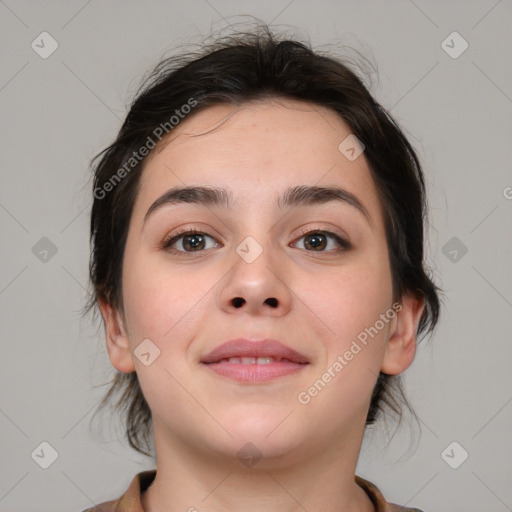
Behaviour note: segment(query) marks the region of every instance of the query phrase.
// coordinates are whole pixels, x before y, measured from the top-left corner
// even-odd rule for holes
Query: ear
[[[121,313],[114,309],[109,303],[98,300],[98,302],[105,325],[105,334],[108,352],[112,365],[119,371],[125,373],[129,373],[135,370],[135,366],[133,361],[128,337],[126,331]]]
[[[381,372],[391,375],[399,374],[405,371],[412,363],[414,359],[416,351],[416,334],[418,326],[425,304],[424,298],[407,292],[400,301],[401,309],[397,311],[389,336],[381,369]]]

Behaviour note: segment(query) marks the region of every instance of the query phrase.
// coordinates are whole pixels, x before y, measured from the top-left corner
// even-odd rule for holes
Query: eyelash
[[[172,245],[181,238],[187,235],[191,235],[198,234],[205,235],[213,239],[214,238],[202,231],[193,228],[189,229],[186,229],[174,234],[170,237],[166,238],[161,244],[161,248],[166,250],[171,253],[179,255],[192,254],[195,252],[203,252],[206,250],[192,251],[182,251],[171,248]],[[335,239],[341,247],[335,250],[333,254],[340,254],[352,248],[352,244],[342,237],[332,232],[320,229],[308,229],[310,230],[303,229],[300,233],[299,239],[311,234],[322,234]],[[320,254],[328,252],[326,251],[312,251],[306,251],[314,253],[319,252]]]
[[[335,254],[342,253],[352,248],[352,245],[344,238],[337,234],[330,231],[319,229],[302,229],[300,233],[299,239],[307,235],[314,234],[320,234],[325,235],[334,239],[341,246],[333,252]],[[309,252],[317,252],[315,251],[306,251]],[[327,251],[319,251],[322,253]]]

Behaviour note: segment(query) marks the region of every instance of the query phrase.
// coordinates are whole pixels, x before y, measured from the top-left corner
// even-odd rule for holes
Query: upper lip
[[[284,344],[276,340],[270,339],[265,339],[256,341],[242,338],[227,341],[217,347],[201,359],[201,363],[215,363],[221,360],[233,357],[272,357],[275,359],[287,359],[293,362],[302,363],[309,363],[308,359],[302,354],[296,351]]]

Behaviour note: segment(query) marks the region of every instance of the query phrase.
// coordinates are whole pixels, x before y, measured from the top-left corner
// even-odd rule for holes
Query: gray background
[[[88,215],[91,199],[88,164],[91,157],[113,140],[141,78],[165,52],[184,42],[199,42],[202,36],[253,15],[319,45],[344,43],[359,50],[377,64],[379,77],[371,91],[395,116],[418,151],[427,176],[431,208],[428,261],[446,294],[442,320],[433,338],[424,340],[405,378],[407,393],[420,419],[421,433],[408,434],[407,421],[387,446],[383,425],[366,435],[357,473],[377,484],[388,500],[434,512],[500,512],[512,509],[511,384],[512,271],[512,184],[511,163],[512,61],[511,0],[451,1],[260,1],[207,0],[142,2],[85,0],[36,2],[0,0],[1,39],[0,106],[2,118],[0,212],[2,259],[0,282],[2,354],[0,358],[0,511],[77,511],[120,495],[137,472],[155,467],[151,460],[138,455],[119,439],[122,432],[103,418],[103,435],[88,426],[93,412],[107,388],[100,386],[113,374],[102,333],[88,318],[80,320],[80,308],[84,305],[88,258]],[[31,455],[44,440],[59,454],[49,469],[42,469]],[[455,30],[470,44],[457,59],[447,53],[441,43]],[[60,46],[45,60],[30,45],[46,30]],[[463,448],[470,456],[455,470],[445,462],[460,463]],[[461,47],[461,40],[448,40],[452,53]],[[43,252],[49,241],[53,243],[58,252]],[[458,444],[447,458],[445,450],[455,440]]]

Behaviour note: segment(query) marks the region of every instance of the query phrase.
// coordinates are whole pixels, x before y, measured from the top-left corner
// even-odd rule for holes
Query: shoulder
[[[423,510],[416,508],[412,507],[407,507],[393,503],[387,502],[387,507],[389,507],[385,510],[388,512],[424,512]]]
[[[144,512],[141,503],[141,493],[145,491],[152,483],[156,475],[156,470],[147,470],[139,473],[134,476],[129,486],[122,496],[117,499],[101,503],[80,512]]]
[[[80,512],[116,512],[118,508],[118,505],[120,500],[110,500],[112,501],[105,502],[94,506],[94,507],[83,510]]]
[[[390,512],[423,512],[423,511],[417,508],[413,508],[405,507],[395,504],[389,504],[390,508]]]
[[[378,487],[370,481],[356,475],[355,478],[358,485],[363,488],[370,498],[375,507],[376,512],[424,512],[417,508],[406,507],[393,503],[387,501]]]

